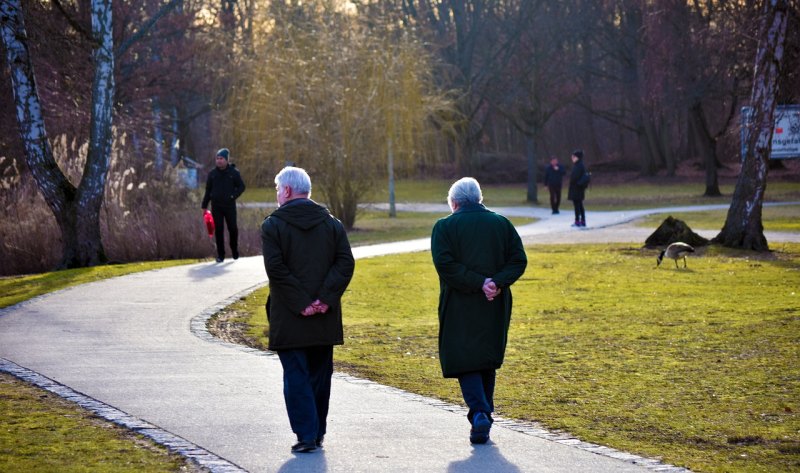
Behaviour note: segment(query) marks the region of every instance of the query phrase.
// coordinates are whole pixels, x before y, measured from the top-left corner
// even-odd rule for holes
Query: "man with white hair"
[[[464,399],[469,409],[467,417],[471,425],[470,443],[482,444],[487,442],[493,420],[495,376],[503,362],[510,322],[512,300],[510,287],[525,271],[527,259],[520,237],[508,219],[484,207],[480,185],[475,179],[467,177],[457,181],[451,186],[447,198],[452,214],[437,221],[433,228],[431,240],[432,258],[440,280],[439,314],[439,354],[444,378],[458,378]]]
[[[262,248],[270,292],[266,305],[269,328],[269,349],[277,352],[284,370],[284,396],[291,427],[298,440],[291,450],[296,453],[311,452],[321,447],[326,430],[333,366],[333,346],[343,344],[343,334],[341,298],[353,275],[354,260],[349,242],[342,223],[331,215],[327,209],[310,199],[312,181],[304,169],[289,166],[280,171],[275,178],[278,207],[262,224]]]

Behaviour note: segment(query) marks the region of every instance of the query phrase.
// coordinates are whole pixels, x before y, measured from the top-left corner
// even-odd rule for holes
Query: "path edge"
[[[177,435],[127,413],[110,405],[79,392],[41,374],[21,366],[4,358],[0,358],[0,372],[8,374],[28,384],[32,385],[56,395],[65,400],[71,402],[101,418],[114,424],[141,435],[166,448],[169,452],[177,454],[198,466],[212,473],[247,473],[245,469]]]
[[[530,436],[565,445],[602,456],[619,460],[646,468],[652,471],[670,473],[693,473],[689,469],[669,464],[656,459],[648,458],[618,450],[605,446],[583,441],[567,433],[551,431],[536,423],[505,418],[501,416],[493,416],[496,425]],[[209,332],[206,325],[210,318],[237,300],[269,284],[264,282],[250,287],[206,309],[191,319],[190,329],[193,334],[204,341],[254,355],[277,359],[277,353],[258,349],[222,340]],[[381,384],[371,380],[336,371],[332,377],[346,382],[382,392],[398,395],[406,399],[450,412],[466,415],[467,409],[459,405],[414,393],[398,388]]]

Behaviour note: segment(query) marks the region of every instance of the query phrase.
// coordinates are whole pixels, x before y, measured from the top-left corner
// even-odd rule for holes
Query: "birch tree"
[[[26,162],[45,200],[55,216],[62,235],[62,259],[60,267],[69,268],[100,264],[107,260],[101,240],[99,215],[109,162],[114,89],[114,60],[111,0],[93,0],[91,4],[91,29],[94,41],[93,58],[95,67],[92,91],[92,108],[88,154],[81,181],[77,187],[69,181],[56,162],[48,138],[28,46],[23,12],[20,0],[4,0],[0,5],[0,31],[13,84],[17,120],[25,150]]]
[[[21,0],[3,0],[0,4],[0,38],[5,48],[5,58],[10,71],[17,121],[25,153],[25,160],[41,193],[54,215],[61,233],[62,257],[59,268],[69,268],[96,265],[107,261],[101,234],[100,217],[110,160],[112,137],[112,122],[116,89],[114,74],[116,59],[147,34],[157,21],[178,4],[180,0],[169,0],[116,50],[114,46],[112,0],[92,0],[88,2],[91,30],[93,73],[91,109],[87,157],[78,186],[74,185],[56,162],[46,129],[42,105],[35,77]],[[71,18],[67,19],[83,35],[82,27]]]
[[[762,215],[762,205],[767,183],[768,164],[772,141],[778,84],[784,53],[784,46],[789,14],[787,0],[767,0],[764,5],[759,34],[759,44],[756,56],[754,77],[750,102],[752,109],[752,119],[748,123],[745,155],[725,224],[713,241],[729,247],[765,251],[769,249],[768,244],[763,232]]]

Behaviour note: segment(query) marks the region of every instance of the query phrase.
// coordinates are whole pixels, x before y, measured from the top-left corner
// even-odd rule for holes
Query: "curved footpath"
[[[242,471],[255,472],[484,472],[597,472],[682,471],[686,470],[546,431],[536,425],[501,419],[497,420],[488,445],[470,446],[464,408],[342,374],[334,374],[328,433],[323,451],[293,456],[289,450],[295,439],[290,430],[282,396],[282,369],[276,356],[214,339],[205,329],[205,321],[219,309],[266,282],[262,258],[250,257],[218,264],[204,263],[133,274],[66,289],[0,311],[0,369],[50,390],[102,416],[152,438],[214,472]],[[568,212],[554,217],[536,208],[497,208],[506,215],[539,217],[541,221],[518,228],[526,242],[617,241],[643,241],[634,228],[611,232],[608,228],[654,212],[704,210],[707,206],[622,212],[589,212],[587,230],[571,230]],[[429,249],[429,238],[354,248],[356,258]],[[768,239],[798,241],[797,234],[768,235]],[[448,211],[440,205],[432,211]]]

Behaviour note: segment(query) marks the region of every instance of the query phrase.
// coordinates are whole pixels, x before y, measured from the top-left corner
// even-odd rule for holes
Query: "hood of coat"
[[[326,221],[330,216],[328,209],[309,199],[294,199],[282,205],[270,215],[281,219],[291,225],[299,228],[303,230],[308,230]]]

